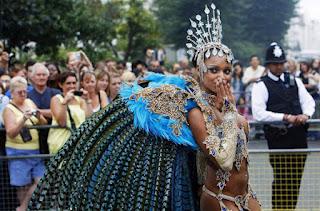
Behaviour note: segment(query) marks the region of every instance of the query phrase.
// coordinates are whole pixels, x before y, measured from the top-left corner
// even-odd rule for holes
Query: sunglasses
[[[26,95],[27,93],[27,91],[25,90],[20,90],[15,92],[19,95]]]

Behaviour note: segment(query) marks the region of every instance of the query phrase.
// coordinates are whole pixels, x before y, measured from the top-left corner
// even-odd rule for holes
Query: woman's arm
[[[215,166],[219,167],[218,163],[217,162],[213,156],[210,156],[209,151],[206,146],[203,142],[208,136],[208,132],[207,134],[204,118],[202,113],[199,108],[194,108],[188,112],[188,122],[190,126],[190,128],[197,143],[200,147],[200,148],[209,159]]]
[[[98,94],[100,94],[101,100],[101,108],[105,108],[108,104],[108,102],[107,104],[108,100],[106,92],[102,90],[100,90]]]
[[[85,111],[85,114],[86,118],[90,116],[93,112],[92,99],[91,100],[88,92],[88,91],[82,88],[80,89],[83,93],[83,94],[80,99],[80,105],[81,109]]]
[[[31,117],[31,113],[29,112],[30,113],[25,112],[22,118],[19,118],[17,119],[15,114],[12,111],[12,110],[7,107],[4,110],[3,114],[3,118],[6,131],[6,133],[10,138],[14,138],[19,135],[20,131],[24,125],[26,120]]]
[[[60,127],[66,127],[66,125],[67,119],[66,121],[67,115],[67,104],[65,101],[65,100],[61,102],[60,101],[58,97],[59,96],[55,96],[51,98],[50,108],[52,113],[52,115],[57,121]]]
[[[198,109],[194,109],[189,112],[189,116],[188,120],[193,134],[198,144],[207,157],[217,166],[225,170],[229,171],[233,168],[233,164],[236,151],[238,129],[237,120],[238,122],[237,113],[230,111],[221,116],[217,116],[214,118],[219,118],[217,122],[214,124],[207,126],[206,125],[202,112]],[[214,130],[219,128],[221,131],[214,131]],[[207,131],[207,128],[211,129],[212,131]],[[221,137],[218,133],[222,132]]]
[[[91,99],[87,100],[85,100],[82,98],[80,98],[80,104],[81,110],[82,108],[85,112],[85,114],[86,118],[90,116],[93,112],[92,104],[92,100]]]
[[[43,125],[47,124],[47,120],[46,119],[42,114],[35,104],[32,100],[30,100],[31,102],[32,109],[36,110],[36,117],[39,121],[38,123],[39,125]]]
[[[85,53],[81,50],[79,51],[81,55],[81,57],[82,63],[88,65],[90,69],[93,69],[93,66],[90,60]]]
[[[44,117],[46,117],[51,119],[52,118],[52,114],[50,109],[38,109]]]

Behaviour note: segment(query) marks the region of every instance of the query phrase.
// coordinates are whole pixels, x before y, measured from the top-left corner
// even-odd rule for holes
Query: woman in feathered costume
[[[131,86],[123,86],[119,97],[105,109],[95,114],[80,127],[70,138],[65,145],[49,163],[44,177],[39,184],[29,205],[29,209],[107,210],[199,210],[199,204],[192,184],[195,183],[195,169],[192,165],[192,159],[195,151],[199,148],[198,164],[199,174],[203,177],[200,210],[260,210],[260,207],[248,184],[248,158],[247,145],[248,125],[245,119],[237,114],[230,88],[232,55],[231,49],[221,43],[222,31],[219,10],[212,4],[209,8],[205,7],[206,18],[203,23],[200,15],[196,15],[196,21],[190,20],[192,28],[187,31],[188,51],[200,73],[200,83],[190,78],[152,74]]]

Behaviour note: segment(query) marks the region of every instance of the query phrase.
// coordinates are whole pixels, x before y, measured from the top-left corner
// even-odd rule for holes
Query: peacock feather
[[[74,132],[61,150],[49,162],[45,173],[33,195],[29,205],[29,210],[149,210],[196,210],[190,176],[194,170],[189,168],[188,159],[193,152],[189,151],[185,146],[179,145],[147,132],[134,126],[134,115],[129,109],[125,101],[120,98],[111,103],[107,108],[96,113],[82,124],[79,129]]]

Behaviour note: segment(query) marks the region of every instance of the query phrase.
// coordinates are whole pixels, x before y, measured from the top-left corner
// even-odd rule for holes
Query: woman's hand
[[[31,115],[32,117],[34,113],[32,109],[30,109],[26,110],[23,114],[24,121],[25,121],[30,118],[31,118]]]
[[[231,104],[235,105],[236,104],[235,102],[235,98],[233,94],[232,93],[231,85],[228,83],[227,84],[226,82],[225,87],[227,98]]]
[[[33,115],[35,115],[37,119],[40,119],[41,117],[41,113],[38,109],[34,109],[36,110],[33,110]]]
[[[216,88],[217,92],[216,99],[216,104],[218,109],[221,110],[221,109],[225,102],[225,100],[228,100],[231,104],[235,105],[235,99],[231,91],[231,86],[226,81],[219,78],[216,81]]]
[[[64,99],[62,103],[63,105],[64,103],[64,105],[69,103],[73,98],[74,100],[74,91],[76,90],[70,90],[70,92],[69,90],[65,96],[64,95]]]
[[[83,93],[81,97],[86,101],[90,100],[89,92],[86,90],[82,88],[79,90],[83,92]]]

